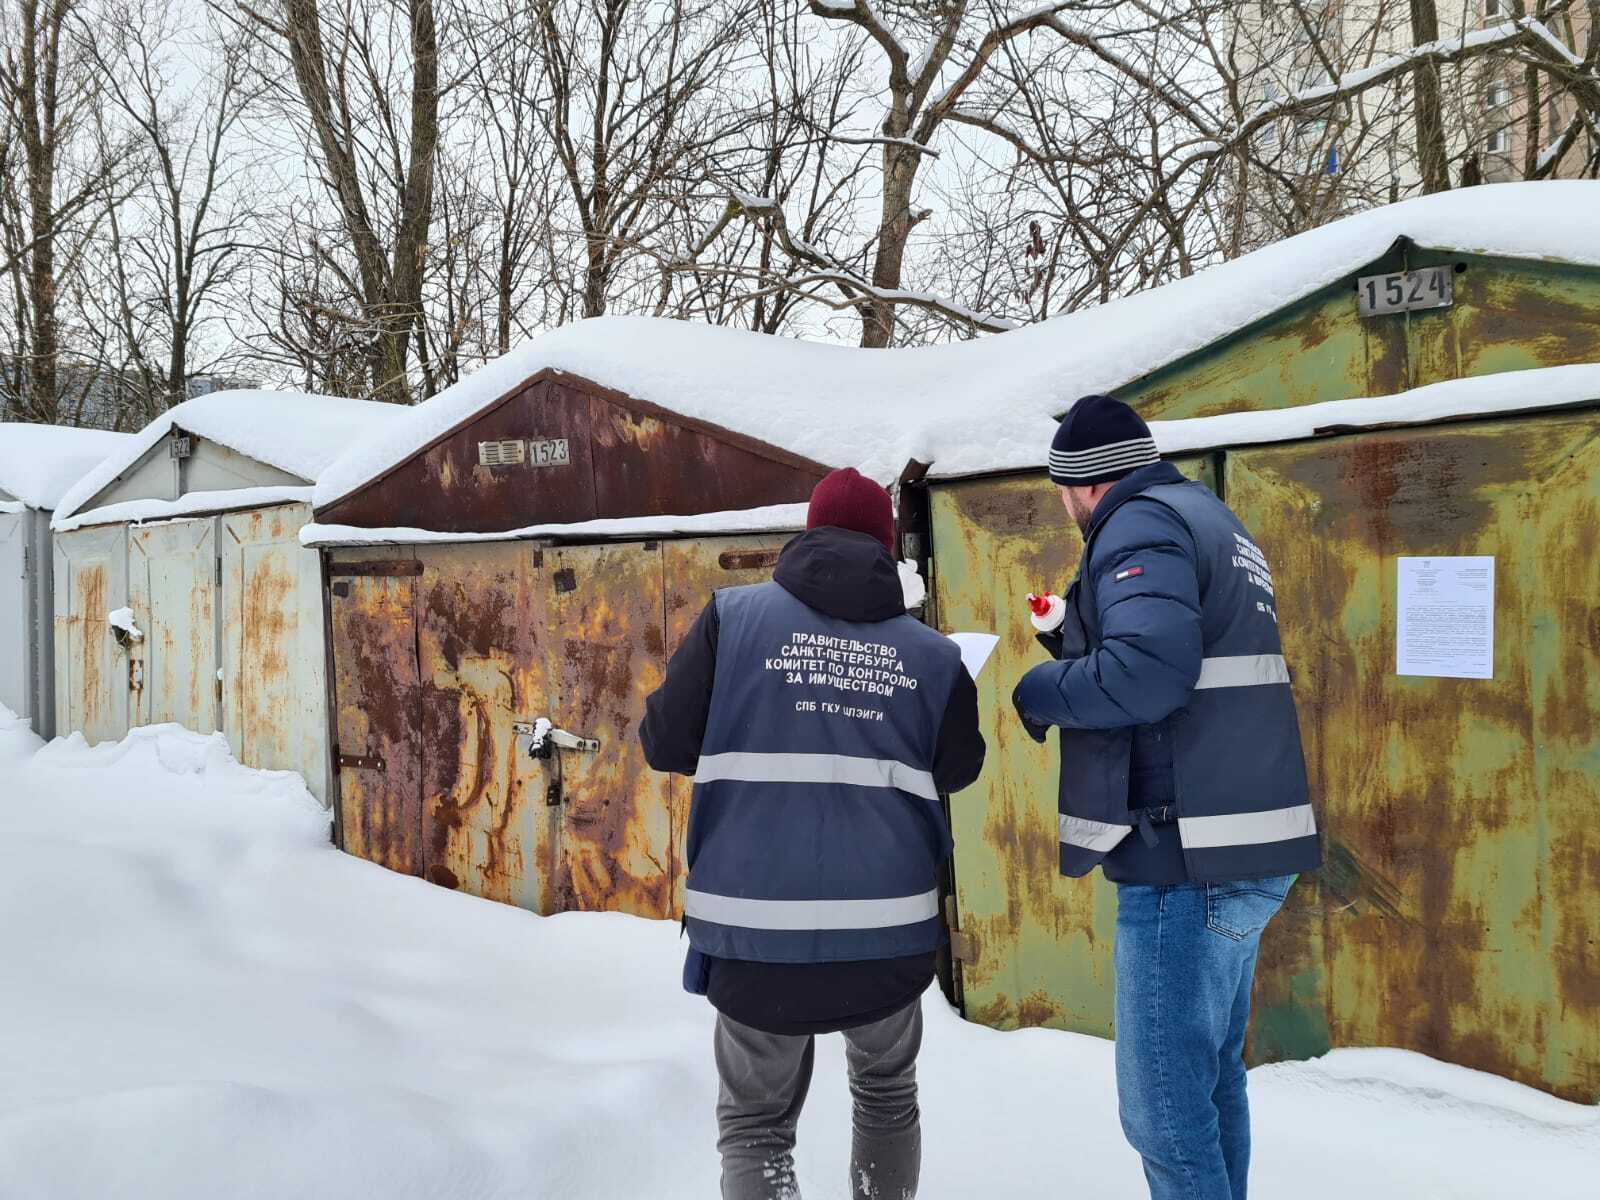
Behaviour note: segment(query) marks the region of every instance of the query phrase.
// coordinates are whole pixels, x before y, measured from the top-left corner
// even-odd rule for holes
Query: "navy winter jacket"
[[[640,738],[652,767],[696,776],[688,846],[687,927],[693,943],[685,982],[734,1019],[774,1033],[810,1033],[867,1023],[900,1008],[928,986],[943,933],[937,910],[937,870],[949,852],[949,835],[937,793],[958,791],[976,779],[984,758],[974,687],[951,643],[906,615],[896,564],[880,544],[866,535],[824,527],[799,536],[783,550],[773,584],[717,592],[669,664],[667,678],[648,703]]]
[[[1079,641],[1078,654],[1034,668],[1020,681],[1013,699],[1028,721],[1061,727],[1060,835],[1062,871],[1077,877],[1094,868],[1139,825],[1175,820],[1189,879],[1215,881],[1301,872],[1320,865],[1320,846],[1310,803],[1295,708],[1278,631],[1270,568],[1236,516],[1203,485],[1188,482],[1168,463],[1137,470],[1111,489],[1098,506],[1087,531],[1078,579],[1068,593],[1068,641]],[[1152,814],[1130,789],[1137,758],[1145,768],[1171,754],[1171,802]]]

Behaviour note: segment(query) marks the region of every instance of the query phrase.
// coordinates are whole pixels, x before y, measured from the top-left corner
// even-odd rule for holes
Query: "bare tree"
[[[60,368],[64,350],[60,306],[61,276],[79,259],[90,230],[127,158],[126,146],[99,138],[92,119],[99,96],[98,81],[83,49],[93,38],[99,14],[80,0],[15,0],[0,6],[0,103],[4,107],[5,144],[0,155],[0,222],[12,345],[5,363],[7,404],[26,420],[56,422],[73,413]]]
[[[680,225],[673,217],[708,173],[719,149],[749,121],[749,114],[726,101],[733,80],[757,62],[747,37],[760,0],[535,0],[524,4],[522,18],[536,39],[544,96],[538,116],[563,177],[581,267],[578,314],[592,317],[606,312],[621,292],[641,285],[649,274],[627,275],[632,264],[647,265],[646,247],[658,247],[664,234]],[[646,304],[644,292],[633,306]]]
[[[423,280],[433,213],[435,172],[440,138],[440,40],[432,0],[345,0],[336,7],[305,0],[281,0],[269,10],[240,7],[289,67],[295,90],[283,109],[301,125],[324,187],[335,202],[353,264],[360,313],[345,314],[368,344],[370,394],[403,403],[413,395],[408,370],[412,341],[422,317]],[[332,271],[345,269],[335,256],[325,264]]]
[[[498,0],[497,4],[463,17],[461,82],[443,151],[445,166],[456,182],[443,193],[455,229],[446,240],[453,247],[475,243],[473,254],[485,276],[479,283],[477,334],[482,354],[506,353],[516,339],[572,318],[576,297],[562,282],[567,276],[558,259],[556,242],[566,240],[557,229],[571,227],[563,205],[571,189],[549,133],[549,98],[541,55],[544,42],[525,0]],[[469,206],[477,213],[472,221],[465,217]]]
[[[257,251],[247,185],[252,156],[237,138],[242,116],[254,97],[240,39],[202,39],[208,73],[198,84],[186,85],[177,78],[186,63],[167,56],[181,34],[169,6],[152,0],[141,0],[125,9],[122,20],[91,48],[110,104],[139,140],[146,172],[123,202],[108,207],[102,257],[108,279],[102,294],[108,324],[120,332],[128,368],[140,380],[143,400],[133,418],[140,425],[164,408],[187,397],[191,378],[215,372],[229,349],[201,346],[203,331],[222,317],[217,302],[248,254]]]
[[[1394,0],[1270,5],[1172,0],[1113,5],[1088,0],[1028,6],[1014,16],[1001,4],[807,0],[815,17],[859,32],[887,65],[879,80],[882,118],[869,137],[880,149],[881,211],[863,234],[871,259],[859,270],[854,247],[823,246],[787,233],[788,208],[769,197],[733,196],[742,215],[773,225],[787,254],[811,269],[792,278],[794,287],[827,280],[862,313],[862,345],[877,346],[926,334],[905,324],[907,314],[933,314],[958,330],[994,329],[1151,284],[1367,205],[1449,185],[1450,162],[1467,163],[1481,134],[1474,106],[1460,93],[1447,105],[1445,79],[1462,94],[1477,65],[1510,61],[1554,82],[1582,111],[1595,82],[1593,64],[1552,33],[1552,22],[1574,6],[1554,0],[1501,21],[1440,34],[1433,0],[1401,8]],[[1532,177],[1540,177],[1564,150],[1559,142],[1529,156]],[[1566,140],[1596,126],[1587,115],[1566,126]]]

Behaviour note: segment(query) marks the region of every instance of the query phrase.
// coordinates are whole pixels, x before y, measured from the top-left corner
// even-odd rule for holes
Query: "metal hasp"
[[[382,770],[341,769],[338,793],[342,844],[347,851],[446,886],[546,913],[608,909],[661,918],[681,913],[690,781],[650,771],[636,737],[646,698],[661,682],[669,656],[716,589],[768,579],[783,537],[710,537],[698,539],[541,547],[517,541],[329,551],[328,572],[347,588],[329,593],[339,746],[382,761]],[[541,712],[550,723],[540,753],[528,751],[543,722],[527,718]],[[379,575],[364,564],[379,562],[391,568]]]
[[[556,749],[588,753],[597,753],[600,747],[598,740],[580,737],[550,724],[547,717],[537,722],[515,722],[512,727],[514,735],[536,739],[528,748],[528,756],[547,760]],[[544,724],[544,734],[539,734],[540,724]]]

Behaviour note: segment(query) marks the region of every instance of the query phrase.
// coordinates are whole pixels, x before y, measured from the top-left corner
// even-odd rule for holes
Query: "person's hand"
[[[1029,737],[1037,743],[1044,744],[1050,727],[1033,719],[1024,709],[1020,700],[1020,682],[1018,688],[1014,690],[1012,699],[1013,705],[1022,724]]]

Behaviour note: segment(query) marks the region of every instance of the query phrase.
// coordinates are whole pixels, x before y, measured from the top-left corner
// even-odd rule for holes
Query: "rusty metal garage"
[[[35,732],[48,739],[54,734],[54,682],[53,591],[50,527],[52,513],[69,487],[130,438],[127,434],[47,425],[0,423],[0,704],[30,721]]]
[[[646,696],[659,684],[669,654],[713,589],[768,578],[786,534],[804,526],[803,502],[827,467],[725,429],[685,418],[574,375],[544,370],[484,398],[467,416],[367,483],[321,507],[304,540],[323,549],[337,761],[337,835],[344,849],[397,870],[540,912],[606,908],[661,918],[680,912],[689,784],[648,771],[635,736]]]
[[[1155,424],[1158,444],[1225,495],[1274,563],[1280,613],[1327,855],[1325,869],[1302,880],[1263,940],[1251,1050],[1256,1061],[1305,1057],[1342,1045],[1401,1045],[1588,1101],[1600,1092],[1600,667],[1595,598],[1600,595],[1600,367],[1578,365],[1448,382],[1391,397]],[[1026,590],[1061,586],[1076,568],[1077,544],[1042,473],[935,479],[926,486],[932,534],[934,618],[941,629],[998,628],[1005,636],[979,686],[991,762],[978,786],[952,801],[963,1005],[968,1017],[1003,1028],[1042,1025],[1110,1035],[1115,889],[1097,876],[1073,881],[1056,875],[1055,755],[1016,729],[1006,700],[1014,680],[1039,657],[1015,601]],[[1494,666],[1492,679],[1403,677],[1396,672],[1398,558],[1459,555],[1494,556]]]
[[[315,796],[326,797],[328,775],[320,569],[316,556],[298,544],[316,476],[339,449],[398,413],[391,405],[281,392],[219,392],[178,405],[125,443],[68,491],[54,517],[56,726],[96,741],[119,738],[132,726],[172,721],[198,732],[224,731],[236,756],[247,765],[299,771]]]

